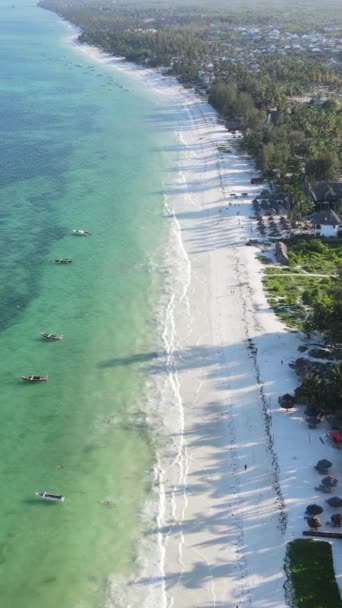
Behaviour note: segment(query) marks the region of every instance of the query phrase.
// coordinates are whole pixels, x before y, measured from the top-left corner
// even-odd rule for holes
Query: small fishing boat
[[[62,340],[64,336],[62,335],[58,335],[47,333],[42,333],[41,331],[40,335],[45,338],[51,340]]]
[[[72,234],[78,236],[90,236],[91,234],[91,232],[84,230],[78,229],[74,229],[73,231],[72,229]]]
[[[66,258],[63,258],[59,259],[54,259],[55,263],[60,264],[68,264],[72,263],[72,259]]]
[[[63,502],[65,497],[62,495],[58,495],[50,493],[48,493],[44,491],[45,492],[35,492],[35,495],[40,498],[46,500],[61,502]]]
[[[48,376],[28,375],[30,376],[25,376],[21,377],[22,379],[23,380],[27,382],[45,382],[48,380]]]

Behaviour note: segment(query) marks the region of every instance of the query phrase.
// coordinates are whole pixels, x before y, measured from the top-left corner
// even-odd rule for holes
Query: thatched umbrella
[[[280,407],[287,410],[292,408],[293,407],[294,407],[295,402],[295,398],[292,394],[286,393],[278,398],[278,400]]]
[[[323,472],[328,471],[328,470],[332,465],[332,463],[324,458],[317,463],[315,467],[318,471]]]
[[[331,515],[331,521],[333,525],[337,527],[341,527],[342,523],[342,513],[336,513]]]
[[[309,515],[317,515],[322,513],[323,512],[323,508],[321,506],[314,504],[309,504],[306,509],[306,513]]]
[[[322,526],[322,524],[319,517],[317,516],[312,516],[314,517],[309,517],[307,521],[308,525],[310,528],[314,528],[316,529]]]
[[[334,508],[337,508],[342,506],[342,499],[338,497],[335,496],[328,499],[326,501],[329,505],[330,506]]]
[[[328,487],[336,487],[338,483],[338,480],[334,477],[330,475],[321,480],[321,484]]]

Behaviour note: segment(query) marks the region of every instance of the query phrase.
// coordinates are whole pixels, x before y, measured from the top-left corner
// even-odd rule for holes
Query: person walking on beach
[[[246,472],[247,468],[247,464],[244,465],[244,469]]]

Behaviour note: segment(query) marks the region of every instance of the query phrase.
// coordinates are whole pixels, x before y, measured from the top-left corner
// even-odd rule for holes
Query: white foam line
[[[191,202],[193,206],[200,210],[201,206],[196,202],[188,191],[187,182],[186,178],[183,172],[179,170],[179,174],[181,179],[182,180],[185,187],[185,198]],[[184,245],[183,248],[184,250]]]
[[[171,490],[171,513],[174,524],[183,524],[188,504],[187,489],[187,481],[189,457],[187,444],[184,433],[185,427],[184,405],[182,399],[177,370],[177,362],[175,357],[177,338],[174,315],[176,306],[180,304],[185,304],[189,325],[191,321],[190,308],[187,294],[191,280],[191,264],[183,243],[180,224],[173,210],[169,206],[166,198],[165,206],[168,211],[168,215],[172,217],[173,227],[170,232],[170,238],[173,242],[173,248],[177,253],[175,261],[178,267],[180,260],[185,264],[185,273],[181,275],[182,279],[181,291],[177,299],[174,291],[171,295],[166,308],[164,329],[162,334],[162,338],[167,356],[166,366],[168,371],[168,380],[174,396],[174,402],[178,410],[179,430],[179,441],[177,447],[176,456],[166,469],[176,466],[178,470],[177,483]],[[184,536],[181,531],[178,544],[178,562],[180,566],[178,581],[181,580],[184,570],[183,554]],[[161,568],[164,572],[166,546],[169,534],[167,532],[162,540],[158,540],[161,552],[161,559],[164,563]],[[183,499],[180,514],[177,513],[177,488],[182,488]],[[172,608],[174,601],[171,597],[169,607]],[[160,512],[159,521],[163,520],[163,513]],[[160,503],[160,508],[166,507]],[[173,279],[178,273],[174,273]],[[169,530],[172,531],[172,523]]]

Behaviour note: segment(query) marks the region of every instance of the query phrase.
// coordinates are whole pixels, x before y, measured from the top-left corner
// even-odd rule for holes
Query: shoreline
[[[178,249],[169,256],[169,267],[182,270],[165,307],[166,322],[163,335],[168,388],[163,406],[163,424],[170,438],[168,449],[158,449],[155,476],[159,507],[154,513],[156,524],[148,537],[149,553],[158,547],[159,557],[144,563],[141,574],[129,583],[144,600],[144,606],[188,608],[195,606],[257,607],[285,608],[283,561],[287,542],[301,535],[304,525],[303,514],[307,504],[323,500],[313,489],[318,480],[312,464],[322,457],[331,458],[340,475],[336,451],[320,442],[321,431],[307,432],[299,410],[286,415],[278,406],[277,397],[297,386],[297,378],[287,364],[297,353],[300,336],[286,331],[267,303],[261,282],[262,266],[256,258],[256,247],[245,247],[245,240],[254,234],[255,226],[251,202],[259,188],[251,187],[250,178],[255,173],[253,162],[240,153],[222,154],[216,148],[221,143],[234,143],[233,137],[218,122],[214,109],[171,78],[164,78],[158,70],[146,69],[105,54],[95,47],[77,43],[79,50],[147,83],[181,109],[178,113],[178,180],[167,194],[170,208],[171,232]],[[342,551],[332,542],[337,582],[341,588]],[[239,195],[248,190],[249,197],[229,197],[230,191]]]

